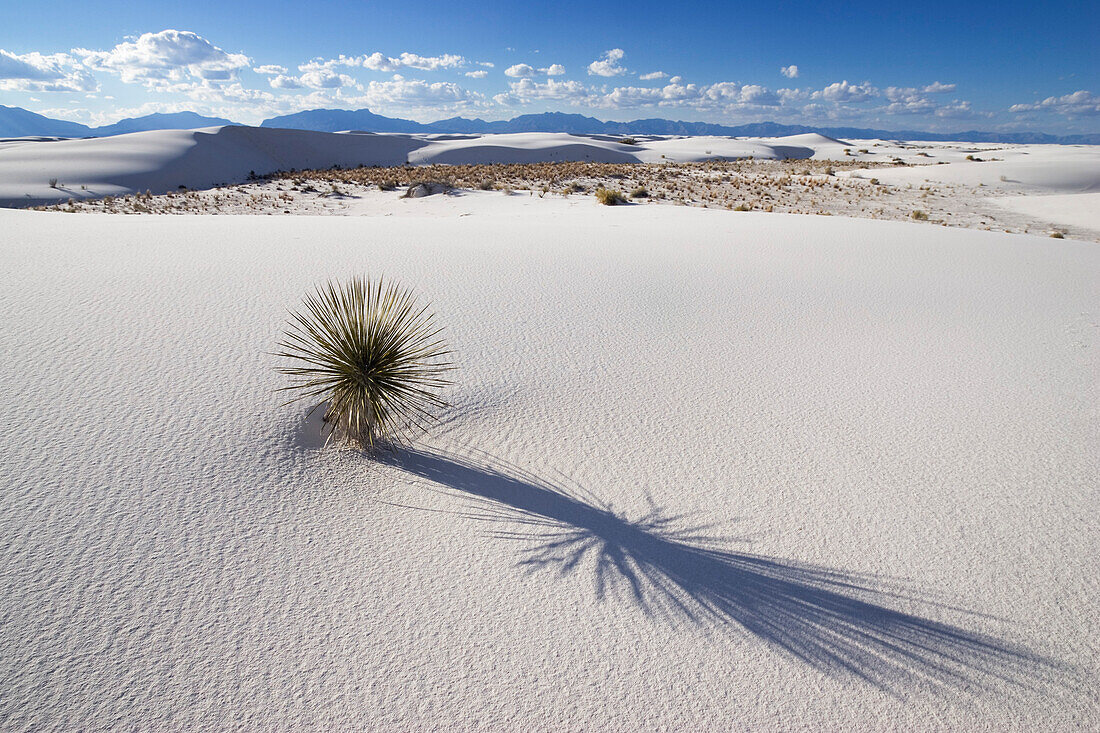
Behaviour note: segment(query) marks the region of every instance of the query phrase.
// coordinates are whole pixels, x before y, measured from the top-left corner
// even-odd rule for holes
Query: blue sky
[[[378,113],[427,121],[458,115],[496,120],[546,110],[577,112],[615,121],[654,117],[734,123],[770,120],[787,123],[867,126],[890,129],[1100,132],[1100,2],[905,3],[771,3],[427,2],[107,2],[37,5],[0,0],[0,103],[95,125],[157,111],[191,110],[247,123],[311,107],[369,108]]]

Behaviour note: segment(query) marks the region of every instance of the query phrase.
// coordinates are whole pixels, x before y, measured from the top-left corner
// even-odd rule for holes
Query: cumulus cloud
[[[78,59],[64,53],[46,55],[36,52],[19,55],[0,49],[0,90],[34,92],[89,92],[98,90],[98,85],[93,77],[85,70],[81,68]]]
[[[980,117],[984,117],[989,118],[993,116],[991,113],[983,113],[973,110],[970,101],[956,101],[938,108],[935,110],[934,115],[941,118],[957,118],[962,119]]]
[[[679,77],[674,77],[675,81],[670,80],[668,84],[660,87],[617,87],[599,98],[599,106],[615,108],[629,108],[645,106],[670,107],[688,107],[701,110],[737,111],[779,106],[781,101],[777,93],[759,85],[744,85],[734,82],[720,82],[710,85],[683,84]]]
[[[405,69],[415,69],[425,71],[431,71],[462,68],[470,64],[463,56],[452,54],[445,54],[438,56],[424,56],[414,53],[404,52],[395,57],[385,55],[378,51],[368,55],[352,56],[341,55],[331,59],[317,58],[299,66],[299,71],[311,71],[325,69],[331,70],[337,67],[359,67],[381,72],[393,72]]]
[[[878,90],[868,82],[857,85],[851,84],[846,80],[830,85],[812,95],[814,99],[822,99],[829,102],[844,103],[864,101],[878,95]]]
[[[379,51],[364,57],[356,57],[360,65],[371,70],[390,72],[405,68],[429,71],[460,68],[469,64],[463,56],[452,54],[445,54],[438,56],[423,56],[414,53],[404,52],[396,57],[385,56]]]
[[[556,76],[565,74],[565,67],[559,64],[553,64],[548,67],[537,68],[525,63],[520,63],[512,66],[505,70],[504,75],[515,78],[527,78],[539,75]]]
[[[799,69],[797,65],[790,65],[785,67],[781,67],[780,72],[784,77],[789,78],[797,78],[799,75]]]
[[[456,84],[447,82],[436,82],[432,83],[422,80],[395,79],[390,81],[371,81],[366,85],[365,95],[358,100],[363,101],[370,106],[410,106],[419,107],[435,105],[447,105],[466,100],[471,97],[466,90]]]
[[[973,117],[979,115],[972,110],[969,102],[955,101],[949,104],[932,99],[928,95],[947,93],[956,90],[956,85],[937,81],[922,87],[900,87],[890,86],[880,92],[890,102],[878,111],[891,115],[934,115],[940,117]]]
[[[477,70],[466,72],[465,76],[478,79],[485,78],[488,74],[487,70],[481,69],[483,70]]]
[[[74,49],[73,53],[82,57],[86,67],[116,74],[126,83],[140,83],[150,88],[165,89],[173,84],[196,79],[209,82],[221,82],[235,79],[239,70],[250,65],[250,59],[243,54],[228,53],[194,32],[167,29],[158,33],[144,33],[135,40],[121,43],[108,51],[92,51],[85,49]]]
[[[279,89],[299,89],[303,87],[302,83],[295,77],[280,74],[269,80],[269,83],[271,87]]]
[[[275,75],[286,74],[288,70],[287,68],[279,65],[261,65],[263,66],[254,67],[253,72],[263,75]]]
[[[1009,110],[1017,113],[1039,111],[1048,111],[1072,117],[1100,115],[1100,97],[1087,90],[1079,90],[1072,93],[1056,97],[1052,96],[1034,104],[1015,104]]]
[[[668,74],[662,71],[655,71],[645,74],[639,75],[638,79],[642,80],[647,81],[663,79],[668,77]]]
[[[956,83],[947,84],[936,81],[922,88],[922,92],[927,94],[944,93],[954,92],[956,89]]]
[[[358,83],[351,77],[345,74],[339,74],[327,69],[319,69],[304,72],[299,77],[300,82],[306,87],[314,89],[331,89],[343,87],[359,87]]]
[[[509,67],[504,72],[506,76],[517,78],[533,77],[536,73],[536,70],[531,66],[525,63],[520,63]]]
[[[548,79],[544,82],[538,82],[530,78],[524,78],[510,84],[510,92],[506,94],[500,94],[493,98],[503,104],[512,104],[536,100],[563,100],[573,104],[587,103],[593,101],[594,95],[585,85],[575,81],[558,81],[554,79]]]
[[[618,63],[624,58],[625,53],[622,49],[617,48],[606,51],[599,60],[593,62],[587,67],[589,75],[596,75],[606,77],[611,77],[625,74],[627,70]]]

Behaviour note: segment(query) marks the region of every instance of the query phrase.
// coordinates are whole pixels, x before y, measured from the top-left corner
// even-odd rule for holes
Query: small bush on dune
[[[597,189],[595,193],[598,203],[604,205],[611,206],[626,203],[626,198],[618,191],[601,187]]]
[[[920,221],[924,221],[928,219],[928,215],[924,211],[918,210],[913,210],[910,215],[912,219]]]
[[[427,307],[417,305],[411,292],[397,285],[356,277],[345,283],[331,282],[306,297],[301,311],[292,313],[279,345],[278,355],[292,362],[277,371],[295,378],[295,383],[280,389],[298,393],[291,401],[310,398],[321,400],[313,409],[326,405],[324,419],[330,440],[333,436],[368,450],[403,443],[414,433],[424,429],[438,410],[447,406],[438,393],[450,383],[444,377],[453,366],[448,360],[449,352]]]
[[[630,194],[631,198],[648,198],[649,196],[648,190],[644,187],[638,187],[633,190]]]

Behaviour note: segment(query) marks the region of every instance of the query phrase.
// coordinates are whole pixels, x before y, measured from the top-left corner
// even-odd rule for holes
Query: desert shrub
[[[48,182],[50,188],[57,188],[58,186],[58,179],[56,178],[50,178]]]
[[[496,186],[495,182],[490,179],[482,179],[478,184],[478,189],[484,191],[488,191],[493,190]]]
[[[630,145],[636,145],[637,143],[636,139],[632,137],[624,137],[617,141],[621,144]]]
[[[638,187],[633,190],[630,195],[631,198],[648,198],[649,194],[648,190],[644,187]]]
[[[921,210],[913,210],[910,215],[912,219],[920,221],[926,221],[928,218],[928,214]]]
[[[1055,231],[1050,234],[1050,238],[1060,239],[1064,239],[1064,234],[1060,231]]]
[[[302,311],[293,312],[279,343],[279,356],[291,362],[277,370],[294,378],[294,383],[283,388],[299,395],[291,400],[320,399],[314,409],[325,407],[324,420],[330,440],[333,436],[367,449],[399,444],[427,426],[438,410],[447,406],[438,393],[449,383],[444,376],[453,367],[433,314],[417,304],[411,292],[397,284],[356,277],[344,283],[330,282],[305,297]]]
[[[732,209],[740,212],[751,211],[753,206],[747,204],[739,204]]]
[[[598,202],[603,205],[611,206],[626,203],[626,198],[618,191],[601,187],[596,190],[595,194]]]

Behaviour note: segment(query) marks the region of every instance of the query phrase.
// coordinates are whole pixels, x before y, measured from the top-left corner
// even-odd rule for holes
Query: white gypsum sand
[[[232,126],[195,130],[136,133],[101,139],[50,141],[26,139],[0,141],[0,206],[63,205],[67,209],[119,210],[130,213],[319,213],[376,214],[393,205],[352,185],[339,197],[322,187],[304,200],[282,187],[264,183],[238,184],[276,171],[412,164],[439,168],[466,164],[534,166],[514,184],[553,194],[569,183],[539,164],[571,162],[621,165],[620,180],[585,180],[584,184],[651,188],[649,202],[901,220],[917,215],[929,223],[1019,233],[1061,234],[1077,239],[1100,240],[1100,228],[1093,213],[1100,184],[1100,147],[837,140],[814,134],[755,140],[715,137],[610,136],[531,133],[500,135],[427,135],[315,132]],[[750,163],[712,170],[698,163],[752,159]],[[146,192],[169,195],[174,200],[132,201]]]
[[[168,217],[0,211],[0,399],[2,403],[0,713],[5,728],[572,729],[1092,729],[1100,722],[1096,502],[1100,252],[1093,243],[876,221],[649,206],[613,208],[486,194],[480,215],[321,217]],[[453,412],[415,451],[379,465],[353,452],[319,451],[302,406],[281,407],[272,351],[286,314],[317,281],[359,273],[386,273],[430,298],[458,353]]]

